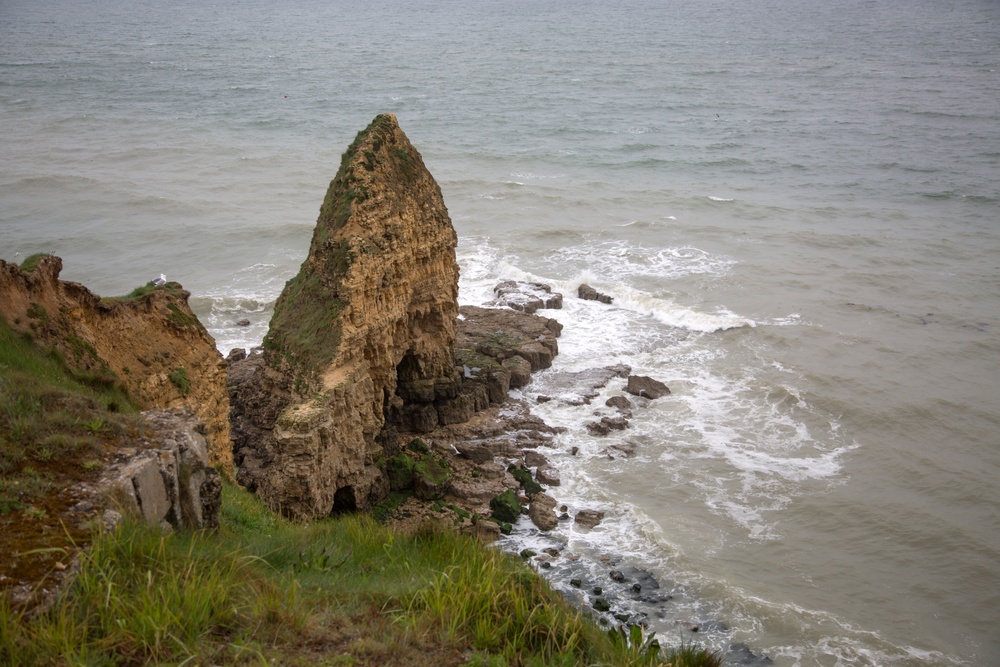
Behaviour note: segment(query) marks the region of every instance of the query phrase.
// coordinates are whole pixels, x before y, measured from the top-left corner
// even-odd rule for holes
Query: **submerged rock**
[[[613,303],[613,298],[605,294],[599,292],[588,284],[581,284],[578,289],[578,297],[584,300],[594,300],[602,303],[609,304]]]
[[[603,520],[605,513],[599,510],[583,509],[578,512],[574,518],[574,522],[582,527],[589,529],[595,527]]]
[[[624,390],[629,393],[634,395],[651,399],[656,399],[670,394],[670,390],[664,383],[647,376],[642,376],[630,375],[626,386]]]

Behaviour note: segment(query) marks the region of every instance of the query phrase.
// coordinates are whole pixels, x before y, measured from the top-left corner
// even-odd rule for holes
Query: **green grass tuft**
[[[33,272],[37,267],[41,259],[52,255],[49,253],[36,253],[29,256],[22,261],[20,265],[21,270],[27,273]]]
[[[168,374],[168,378],[175,386],[182,395],[186,395],[190,393],[190,381],[186,369],[182,367],[177,367]]]

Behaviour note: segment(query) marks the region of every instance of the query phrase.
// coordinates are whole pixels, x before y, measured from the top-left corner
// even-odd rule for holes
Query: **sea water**
[[[547,538],[522,525],[513,544],[556,542],[594,582],[607,575],[609,561],[648,572],[672,600],[636,610],[667,644],[696,639],[716,649],[741,641],[780,665],[1000,665],[1000,198],[1000,5],[986,0],[802,0],[662,0],[355,3],[316,0],[209,2],[0,0],[0,257],[13,262],[39,251],[63,256],[64,276],[105,295],[123,294],[162,273],[182,283],[222,351],[260,344],[276,297],[303,260],[320,203],[344,149],[378,112],[393,112],[440,184],[458,234],[462,303],[483,304],[500,278],[543,281],[567,295],[562,311],[545,311],[565,324],[553,373],[622,363],[669,384],[672,394],[634,409],[628,430],[599,439],[583,424],[614,413],[603,402],[622,391],[615,380],[589,405],[535,404],[546,374],[518,393],[550,424],[566,428],[549,454],[564,480],[552,493],[571,509],[603,509],[608,518],[589,533],[565,522]],[[582,281],[614,297],[611,306],[573,298]],[[635,446],[634,458],[611,460],[604,450],[616,442]],[[565,558],[546,573],[571,595]]]

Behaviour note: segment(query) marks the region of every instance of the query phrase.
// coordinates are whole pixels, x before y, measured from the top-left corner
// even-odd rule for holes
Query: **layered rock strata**
[[[173,282],[158,286],[150,284],[123,298],[101,298],[79,283],[59,280],[63,260],[54,256],[30,257],[23,268],[0,260],[0,313],[13,329],[43,345],[57,349],[70,367],[110,382],[120,382],[131,397],[147,408],[190,409],[205,423],[209,461],[231,475],[232,447],[229,435],[229,404],[226,389],[226,367],[214,341],[188,306],[189,293]]]
[[[453,359],[457,305],[458,266],[455,257],[456,236],[439,188],[391,113],[378,116],[350,145],[322,205],[308,255],[297,276],[289,282],[277,302],[262,354],[234,364],[230,384],[235,452],[239,469],[238,480],[286,515],[307,518],[326,516],[335,510],[366,509],[388,492],[383,463],[399,449],[396,427],[425,431],[464,412],[476,399],[463,393],[462,374],[456,372]]]

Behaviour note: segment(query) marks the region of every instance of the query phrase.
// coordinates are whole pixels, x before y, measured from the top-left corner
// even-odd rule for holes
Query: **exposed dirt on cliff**
[[[0,260],[0,314],[13,330],[57,351],[69,367],[109,383],[119,382],[142,408],[191,408],[207,426],[211,461],[228,475],[232,469],[232,453],[228,417],[229,410],[224,362],[212,339],[187,305],[189,294],[176,283],[143,287],[124,297],[102,298],[77,283],[58,280],[63,261],[54,255],[29,258],[23,268]]]

